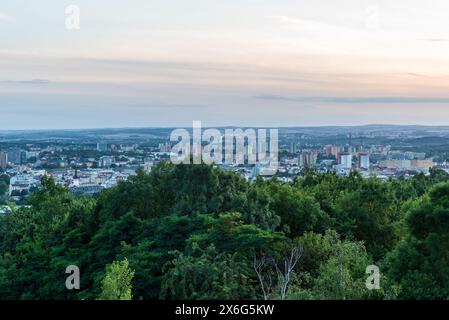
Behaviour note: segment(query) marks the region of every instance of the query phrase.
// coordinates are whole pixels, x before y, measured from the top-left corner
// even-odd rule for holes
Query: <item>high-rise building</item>
[[[306,168],[310,168],[315,166],[317,162],[317,153],[316,151],[304,150],[300,153],[298,160],[298,165],[301,167]]]
[[[21,150],[20,153],[20,164],[24,164],[27,163],[27,152],[23,150]]]
[[[97,143],[97,151],[102,152],[106,152],[108,151],[108,147],[107,143],[99,142],[101,143]]]
[[[8,164],[8,153],[5,151],[0,151],[0,168],[4,170],[7,168]]]
[[[352,155],[349,153],[340,153],[339,156],[339,164],[345,169],[351,169],[352,167]]]
[[[295,142],[291,142],[290,145],[290,153],[292,154],[296,154],[297,150],[297,146]]]
[[[336,159],[338,159],[338,156],[340,152],[340,147],[338,146],[332,146],[331,148],[331,152],[330,154],[335,156]]]
[[[26,151],[18,149],[19,148],[13,148],[8,150],[8,160],[10,163],[18,165],[26,163],[27,158],[26,155]]]
[[[109,167],[113,164],[114,160],[114,158],[110,156],[103,156],[99,158],[99,163],[101,167]]]
[[[369,170],[370,166],[370,158],[368,153],[362,153],[362,152],[358,154],[358,168],[366,170]]]

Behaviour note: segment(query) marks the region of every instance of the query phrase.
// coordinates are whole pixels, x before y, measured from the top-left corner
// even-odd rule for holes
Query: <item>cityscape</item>
[[[152,167],[163,161],[169,161],[174,143],[167,134],[171,129],[149,129],[115,129],[113,134],[103,134],[102,130],[90,131],[88,139],[83,131],[76,132],[74,141],[60,136],[59,132],[49,133],[47,138],[42,138],[39,132],[26,133],[26,142],[16,142],[20,138],[21,132],[4,133],[0,141],[0,170],[9,182],[6,193],[2,195],[3,206],[12,200],[18,204],[25,203],[28,195],[39,187],[43,176],[52,176],[57,184],[68,188],[73,194],[94,195],[127,179],[140,168],[145,172],[150,172]],[[243,176],[248,181],[254,181],[259,176],[266,180],[275,177],[281,182],[291,182],[308,170],[314,170],[321,173],[334,172],[338,175],[347,175],[354,170],[366,178],[376,177],[382,180],[393,179],[408,179],[417,174],[428,174],[433,167],[449,172],[449,127],[415,127],[385,126],[381,132],[377,126],[364,126],[351,128],[280,128],[279,165],[276,172],[260,163],[253,165],[246,163],[220,164],[216,166]],[[435,149],[430,148],[426,141],[435,145]]]

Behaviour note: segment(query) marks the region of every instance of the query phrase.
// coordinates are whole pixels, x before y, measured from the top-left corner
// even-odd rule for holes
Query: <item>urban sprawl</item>
[[[98,141],[94,143],[63,143],[59,140],[16,145],[12,142],[8,142],[9,147],[5,148],[0,142],[0,174],[9,179],[9,186],[2,198],[3,205],[12,201],[18,204],[26,203],[26,199],[33,190],[39,188],[43,176],[52,176],[57,183],[66,186],[73,194],[93,195],[113,186],[135,174],[138,167],[147,172],[160,161],[169,161],[174,142],[169,141],[167,137],[161,135],[154,138],[146,139],[136,138],[141,142],[116,144],[116,139]],[[347,175],[352,171],[357,171],[364,177],[374,176],[383,179],[409,178],[419,173],[428,174],[430,168],[437,167],[449,173],[449,165],[444,157],[436,159],[425,152],[418,152],[397,149],[387,144],[368,145],[354,140],[351,133],[346,135],[334,144],[313,143],[303,135],[297,136],[284,133],[280,135],[279,148],[279,165],[276,173],[262,163],[250,165],[240,164],[219,164],[220,167],[237,172],[250,181],[254,180],[259,176],[265,179],[273,179],[273,174],[281,181],[288,182],[301,175],[306,170],[315,170],[319,172],[333,171],[339,175]]]

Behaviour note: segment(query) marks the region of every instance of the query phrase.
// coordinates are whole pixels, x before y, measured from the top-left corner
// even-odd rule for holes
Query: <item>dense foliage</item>
[[[0,217],[0,299],[144,299],[337,299],[447,299],[449,295],[449,175],[435,169],[427,176],[420,174],[411,179],[381,181],[375,178],[364,179],[355,172],[344,178],[333,173],[320,174],[307,172],[292,183],[282,183],[276,180],[247,182],[240,176],[205,165],[173,165],[162,163],[147,174],[140,170],[136,175],[95,197],[75,197],[48,177],[43,179],[43,188],[33,192],[29,198],[30,207],[15,208]],[[70,265],[77,265],[81,272],[81,290],[66,290],[65,285],[65,268]],[[365,284],[367,265],[380,266],[381,281],[379,290],[368,290]],[[296,254],[299,259],[291,265],[291,272],[285,272],[278,267]]]

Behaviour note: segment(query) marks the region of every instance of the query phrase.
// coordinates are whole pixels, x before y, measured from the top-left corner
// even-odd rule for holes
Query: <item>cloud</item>
[[[328,30],[340,30],[342,27],[334,25],[330,25],[319,21],[309,19],[299,18],[292,17],[283,15],[272,16],[277,22],[283,25],[290,26],[296,29],[301,30],[317,31],[325,29]]]
[[[51,83],[51,81],[47,79],[33,79],[29,80],[18,80],[10,81],[12,80],[2,81],[4,83],[23,84],[47,84]]]
[[[347,104],[408,104],[406,103],[413,104],[429,103],[432,104],[445,104],[449,103],[449,97],[380,97],[290,97],[275,95],[260,95],[252,97],[256,99],[269,100],[278,100],[299,102],[314,103],[324,103]]]
[[[449,39],[445,38],[424,38],[420,39],[417,39],[421,41],[434,42],[448,42],[449,40]]]
[[[151,109],[171,110],[173,111],[190,109],[188,110],[196,109],[201,110],[213,108],[216,108],[217,106],[213,104],[175,104],[159,103],[157,104],[137,104],[126,106],[130,108],[138,110]]]
[[[28,84],[47,84],[51,82],[50,80],[44,79],[31,79],[33,80],[28,80],[16,81],[17,83]]]
[[[352,28],[346,25],[336,24],[320,20],[304,18],[300,18],[282,15],[276,15],[271,17],[278,23],[294,30],[303,32],[306,31],[310,32],[315,36],[317,32],[332,37],[337,36],[341,36],[341,34],[345,34],[346,37],[348,33],[362,33],[362,31],[356,28]]]

